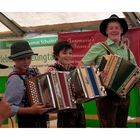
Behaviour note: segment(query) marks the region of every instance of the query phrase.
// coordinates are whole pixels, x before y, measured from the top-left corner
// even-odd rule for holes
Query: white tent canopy
[[[82,12],[2,12],[4,13],[0,13],[0,37],[1,37],[6,34],[8,36],[14,35],[17,36],[22,36],[26,33],[44,33],[44,32],[48,33],[64,31],[72,31],[80,29],[87,30],[97,30],[100,22],[104,19],[110,17],[110,15],[115,14],[122,18],[125,18],[130,26],[131,27],[135,27],[140,25],[138,22],[140,13],[128,12]]]
[[[12,20],[16,21],[20,26],[25,27],[33,26],[48,25],[60,24],[67,23],[71,23],[87,21],[91,21],[102,20],[109,17],[112,14],[116,14],[120,17],[125,18],[124,14],[120,12],[119,14],[119,12],[113,13],[115,12],[101,13],[103,12],[98,13],[92,12],[76,12],[78,13],[72,12],[16,12],[18,13],[12,12],[14,13],[10,12],[12,13],[3,13],[7,16]]]

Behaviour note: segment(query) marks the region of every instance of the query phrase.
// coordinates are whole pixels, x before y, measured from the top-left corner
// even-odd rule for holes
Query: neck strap
[[[114,56],[114,53],[107,44],[108,43],[103,42],[99,43],[106,49],[108,54],[113,54]]]

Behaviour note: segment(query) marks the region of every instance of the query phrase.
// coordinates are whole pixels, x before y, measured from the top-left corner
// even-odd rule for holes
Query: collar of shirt
[[[56,61],[56,64],[59,65],[67,70],[68,70],[73,66],[70,64],[68,64],[67,68],[61,63],[58,61]]]
[[[111,47],[115,45],[115,42],[112,40],[108,38],[106,41],[107,44]],[[121,42],[119,46],[119,48],[124,48],[124,45],[122,41]]]
[[[21,75],[28,75],[29,69],[28,67],[27,72],[23,72],[21,73],[14,65],[13,70],[13,72],[16,72],[20,74]]]

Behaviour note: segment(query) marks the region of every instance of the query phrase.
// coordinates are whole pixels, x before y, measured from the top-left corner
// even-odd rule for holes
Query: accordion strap
[[[113,54],[114,56],[114,53],[105,42],[101,42],[100,44],[106,49],[108,54]],[[130,61],[130,51],[128,47],[127,49],[128,57],[128,61]]]
[[[16,71],[12,72],[8,75],[8,79],[9,78],[14,75],[20,76],[19,77],[23,82],[24,86],[26,87],[25,79],[21,76],[25,74],[24,73],[20,73]],[[28,106],[29,102],[28,104],[28,99],[26,89],[25,91],[25,96],[23,98],[25,101],[25,106]]]
[[[106,49],[108,54],[113,54],[114,56],[114,53],[105,42],[101,42],[100,44]]]
[[[129,48],[127,48],[128,56],[128,61],[130,61],[130,52]]]

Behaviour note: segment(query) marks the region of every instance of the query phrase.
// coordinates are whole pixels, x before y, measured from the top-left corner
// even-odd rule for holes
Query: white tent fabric
[[[101,20],[107,18],[112,14],[116,14],[120,17],[124,18],[125,17],[123,13],[119,12],[97,12],[99,13],[93,12],[4,12],[4,13],[9,19],[14,21],[19,25],[22,27],[31,27],[45,25],[50,25],[66,23],[74,23],[79,22],[92,21]],[[0,31],[7,31],[6,28],[1,27],[1,24],[0,26]]]

